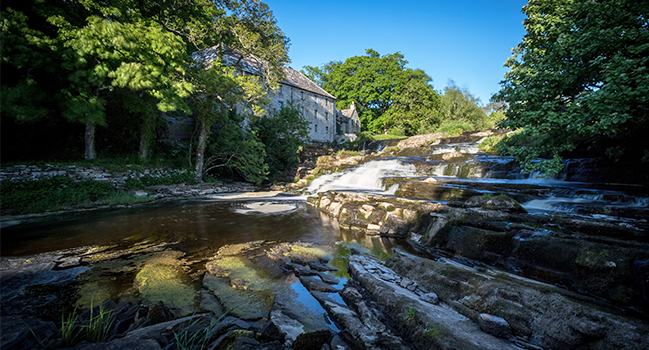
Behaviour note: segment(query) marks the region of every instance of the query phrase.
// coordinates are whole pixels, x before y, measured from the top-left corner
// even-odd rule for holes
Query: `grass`
[[[441,335],[442,331],[438,328],[434,327],[430,328],[428,328],[423,332],[424,336],[429,337],[427,338],[433,339]]]
[[[435,131],[437,132],[444,133],[446,137],[457,137],[461,135],[463,131],[473,131],[474,127],[470,124],[466,123],[455,122],[457,123],[449,123],[441,126]]]
[[[404,139],[409,137],[410,136],[400,135],[396,135],[382,134],[378,134],[376,135],[371,135],[371,140],[375,141],[378,140],[401,139]]]
[[[212,329],[216,324],[222,320],[229,312],[227,312],[216,319],[212,319],[209,326],[201,328],[197,330],[193,330],[194,326],[201,320],[198,318],[192,322],[180,332],[174,332],[175,346],[176,350],[204,349],[210,339],[219,329]]]
[[[61,336],[65,345],[72,345],[76,339],[80,334],[80,332],[77,327],[76,321],[77,315],[77,309],[75,308],[72,313],[67,314],[63,311],[61,318],[62,323],[61,328]]]
[[[131,193],[115,188],[111,183],[89,180],[77,182],[67,176],[59,176],[48,179],[29,181],[13,181],[5,180],[0,183],[0,209],[10,209],[20,212],[32,213],[50,211],[57,211],[66,206],[83,206],[95,201],[101,204],[128,204],[152,200],[152,196],[136,197]]]
[[[410,321],[414,321],[416,320],[416,316],[415,309],[411,306],[410,305],[407,309],[407,314],[406,318]]]
[[[484,141],[479,144],[478,148],[483,152],[489,154],[498,154],[498,144],[502,138],[502,136],[488,136]]]
[[[335,153],[335,156],[339,158],[355,156],[362,155],[364,155],[364,152],[360,151],[343,150],[339,150],[339,151]]]
[[[106,341],[109,333],[115,321],[112,309],[107,309],[103,304],[99,306],[98,313],[94,314],[94,309],[91,301],[90,318],[87,325],[83,326],[86,330],[86,338],[92,342],[101,342]]]

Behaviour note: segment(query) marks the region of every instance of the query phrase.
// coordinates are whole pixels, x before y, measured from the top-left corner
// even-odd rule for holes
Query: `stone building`
[[[336,99],[301,73],[291,68],[284,67],[285,78],[280,84],[280,88],[270,94],[271,100],[269,108],[274,108],[279,109],[286,103],[291,102],[300,109],[301,113],[310,124],[310,130],[309,137],[312,142],[333,142],[336,131],[336,111],[335,107]]]
[[[360,132],[360,123],[354,105],[349,109],[341,111],[336,110],[336,99],[300,72],[289,67],[283,67],[285,77],[277,90],[267,92],[270,101],[265,110],[278,109],[290,102],[299,109],[310,125],[309,138],[311,142],[333,142],[336,134],[343,134]],[[222,57],[227,63],[239,65],[245,74],[263,75],[263,68],[260,62],[253,58],[237,56],[231,53]],[[193,118],[182,121],[175,121],[168,118],[170,139],[189,139],[192,128],[189,124],[193,124]],[[218,57],[217,46],[192,54],[194,60],[201,60],[207,63],[214,61]]]
[[[340,135],[349,134],[355,134],[361,132],[361,125],[359,117],[356,108],[355,103],[352,101],[350,108],[336,111],[336,133]]]

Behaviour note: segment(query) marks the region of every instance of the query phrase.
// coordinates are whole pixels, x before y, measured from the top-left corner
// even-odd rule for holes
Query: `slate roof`
[[[331,95],[300,72],[288,67],[283,67],[285,77],[282,83],[330,98],[335,99],[335,97]],[[237,64],[241,66],[242,70],[248,73],[261,76],[263,73],[263,66],[261,61],[253,57],[243,57],[237,53],[224,54],[224,63],[233,65]],[[192,53],[192,58],[196,61],[202,61],[208,64],[219,58],[217,53],[218,47],[214,47]]]
[[[345,117],[351,118],[353,113],[354,109],[350,108],[348,109],[344,109],[340,111]]]
[[[335,97],[331,95],[300,72],[288,67],[283,67],[285,74],[285,78],[283,83],[289,85],[314,93],[325,96],[330,98],[335,99]]]

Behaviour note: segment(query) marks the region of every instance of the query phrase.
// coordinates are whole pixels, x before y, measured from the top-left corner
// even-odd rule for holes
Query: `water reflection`
[[[348,279],[347,258],[353,249],[384,260],[391,255],[391,248],[398,244],[391,240],[367,235],[357,231],[339,230],[336,221],[307,204],[300,198],[271,199],[257,198],[233,201],[217,200],[197,200],[150,204],[132,208],[105,210],[82,213],[72,213],[55,217],[35,219],[2,229],[2,257],[23,256],[77,247],[74,254],[68,254],[58,266],[62,269],[69,268],[65,264],[82,260],[90,269],[78,276],[74,285],[69,287],[72,294],[77,294],[75,305],[84,308],[109,300],[151,303],[162,300],[179,314],[189,314],[210,301],[202,288],[206,262],[211,261],[221,246],[260,240],[276,242],[307,242],[316,244],[333,256],[331,264],[340,270],[330,273],[340,278],[339,290]],[[296,300],[306,305],[306,309],[313,309],[315,304],[306,295],[294,276],[288,279],[274,283],[288,287],[290,292],[267,291],[263,293],[266,304],[277,296],[286,295],[285,300]],[[262,268],[254,273],[274,280],[277,276],[263,276]],[[322,314],[321,309],[309,313]]]

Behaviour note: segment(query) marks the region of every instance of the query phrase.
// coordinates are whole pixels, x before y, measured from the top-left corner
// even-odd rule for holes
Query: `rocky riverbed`
[[[649,227],[645,188],[522,179],[511,159],[478,154],[475,142],[488,134],[465,135],[455,140],[441,139],[436,135],[401,141],[398,147],[367,155],[333,156],[313,164],[321,177],[309,185],[308,211],[279,198],[233,206],[232,213],[257,213],[264,218],[260,226],[270,225],[273,217],[282,222],[276,230],[291,231],[290,214],[299,221],[312,220],[319,211],[323,224],[341,234],[333,240],[269,239],[242,239],[211,249],[207,240],[224,233],[233,216],[201,217],[199,231],[214,227],[209,236],[177,233],[168,221],[144,230],[163,238],[127,238],[113,245],[87,246],[28,256],[2,258],[2,344],[5,349],[42,348],[261,349],[649,349]],[[88,332],[94,316],[103,313],[110,316],[100,343]],[[72,340],[65,336],[65,324],[73,324],[79,335]],[[198,249],[186,249],[186,236],[201,242]],[[381,255],[371,251],[376,244],[383,245]],[[172,214],[173,222],[189,220]],[[61,322],[61,309],[70,321]],[[396,241],[399,249],[388,249]],[[80,310],[73,314],[72,303]]]

